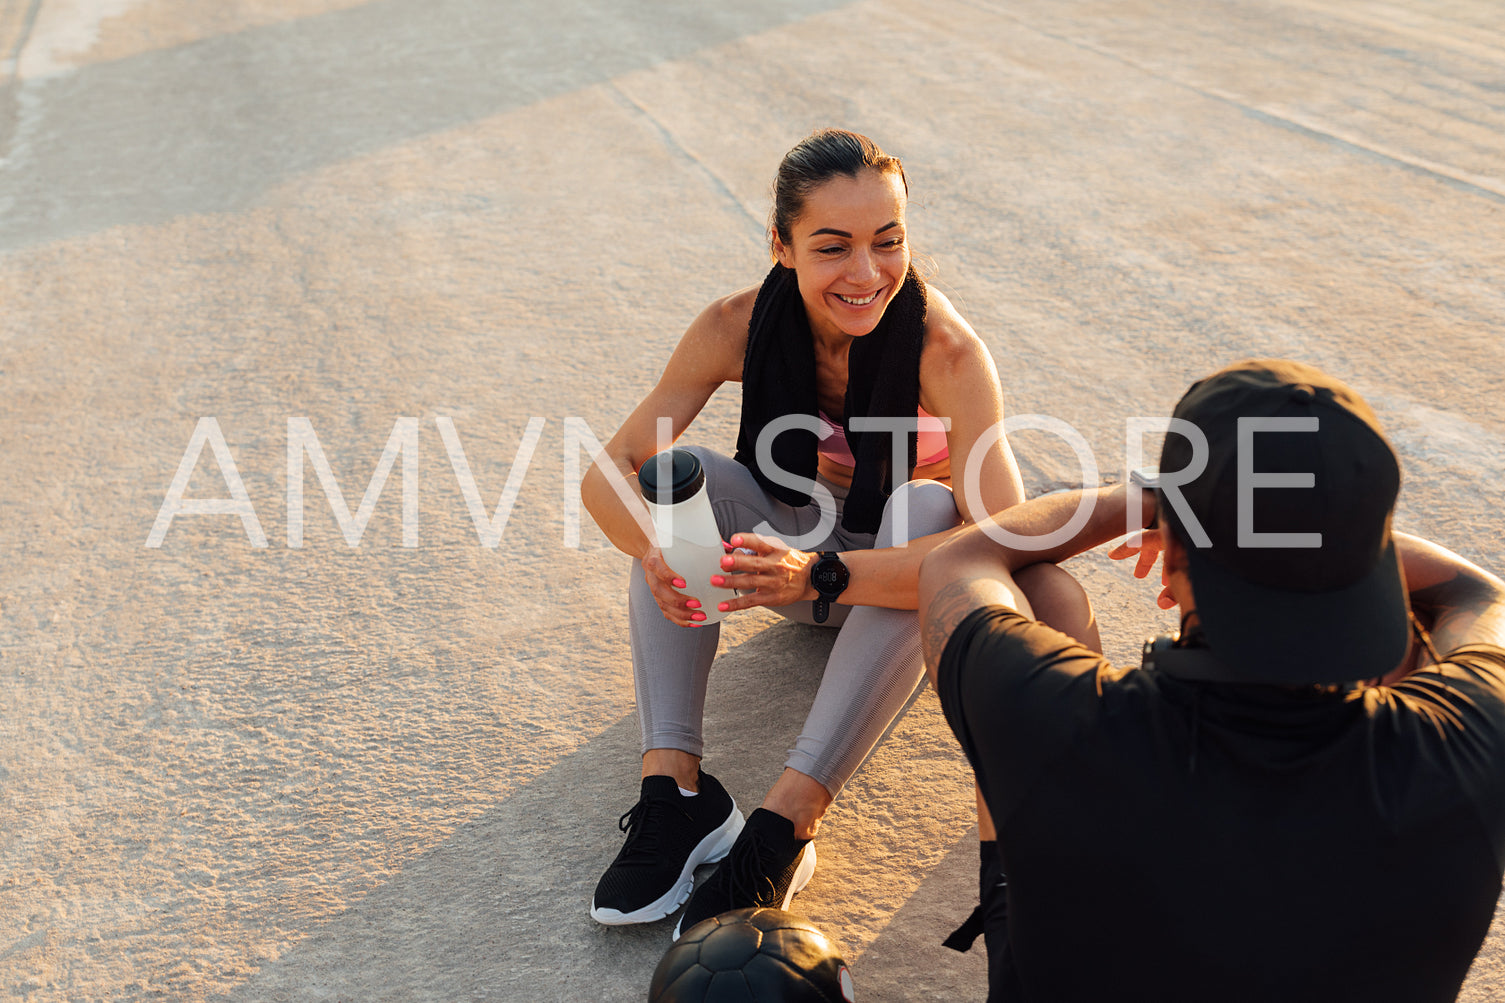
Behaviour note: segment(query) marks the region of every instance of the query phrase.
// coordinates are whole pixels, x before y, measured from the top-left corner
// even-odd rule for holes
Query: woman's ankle
[[[825,787],[813,778],[794,769],[786,768],[760,806],[793,822],[795,838],[803,840],[814,839],[820,821],[833,799]]]
[[[644,753],[642,759],[642,777],[660,775],[671,776],[681,789],[698,793],[699,786],[698,782],[700,758],[683,751],[675,749],[651,749]]]

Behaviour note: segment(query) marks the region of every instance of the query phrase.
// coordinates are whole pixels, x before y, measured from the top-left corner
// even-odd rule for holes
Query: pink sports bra
[[[855,458],[846,437],[842,423],[833,420],[823,411],[819,411],[818,416],[823,426],[830,434],[819,441],[818,449],[820,454],[847,467],[855,467]],[[950,454],[945,431],[931,423],[922,423],[917,439],[916,455],[918,465],[933,463],[946,458]],[[922,418],[934,418],[920,407],[917,414]]]

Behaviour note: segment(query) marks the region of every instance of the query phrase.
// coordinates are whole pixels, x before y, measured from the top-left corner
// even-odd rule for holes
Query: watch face
[[[848,583],[849,573],[845,565],[840,562],[839,558],[832,557],[828,559],[824,558],[817,563],[812,571],[812,580],[817,591],[828,593],[838,592],[844,589]]]

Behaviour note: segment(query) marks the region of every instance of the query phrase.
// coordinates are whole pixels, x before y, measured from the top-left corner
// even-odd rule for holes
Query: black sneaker
[[[807,885],[816,867],[816,855],[813,841],[794,839],[792,821],[760,807],[752,813],[726,859],[706,882],[697,888],[674,931],[674,939],[678,939],[681,932],[704,920],[730,910],[754,907],[787,909],[793,896]]]
[[[622,849],[598,882],[589,914],[599,923],[613,925],[653,922],[669,915],[689,897],[697,865],[724,859],[743,827],[744,819],[731,797],[715,778],[702,771],[699,775],[699,794],[693,797],[682,796],[674,779],[665,775],[644,777],[639,802],[619,819],[619,826],[627,835]]]

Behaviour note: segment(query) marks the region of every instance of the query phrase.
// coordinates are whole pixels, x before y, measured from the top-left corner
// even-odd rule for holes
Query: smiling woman
[[[906,230],[907,179],[900,163],[859,134],[835,129],[814,133],[785,155],[775,182],[769,241],[775,264],[761,283],[716,300],[691,323],[659,381],[610,441],[581,486],[585,504],[613,544],[636,559],[629,592],[631,639],[643,754],[641,799],[622,819],[626,843],[597,886],[590,913],[603,924],[650,922],[671,914],[690,894],[697,865],[731,856],[691,897],[679,928],[730,909],[760,905],[784,908],[815,871],[814,837],[819,820],[918,685],[923,672],[915,608],[919,560],[958,528],[1023,500],[1021,478],[1006,440],[990,432],[1003,421],[1003,396],[990,354],[967,322],[914,272]],[[659,424],[666,417],[677,439],[724,382],[743,383],[742,417],[735,459],[696,448],[719,531],[729,550],[709,584],[724,587],[733,573],[740,593],[716,612],[765,606],[795,620],[839,628],[811,713],[776,783],[746,822],[727,791],[701,768],[701,715],[719,628],[684,590],[690,587],[643,532],[636,472],[661,446]],[[1056,625],[1088,635],[1091,617],[1084,598],[1069,606],[1082,622]],[[974,470],[977,484],[957,483]]]

